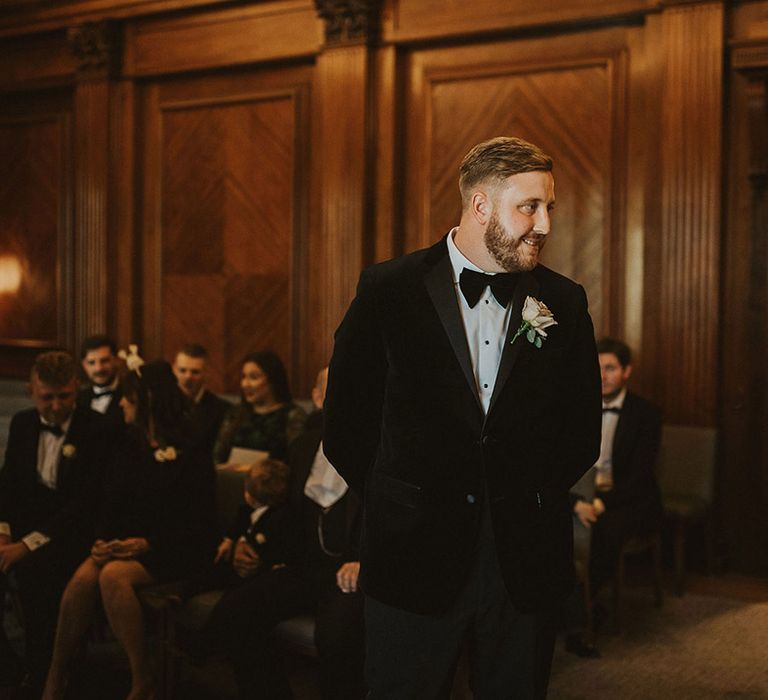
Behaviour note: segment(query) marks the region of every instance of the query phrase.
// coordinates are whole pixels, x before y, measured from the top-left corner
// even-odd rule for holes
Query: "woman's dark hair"
[[[292,402],[292,396],[289,387],[286,371],[284,366],[278,355],[271,350],[248,353],[243,359],[241,365],[242,366],[250,362],[257,364],[265,374],[271,388],[274,397],[277,402],[285,404]]]
[[[137,405],[136,426],[149,436],[149,425],[153,425],[155,439],[162,445],[182,446],[191,440],[184,414],[184,398],[170,364],[162,360],[157,360],[143,365],[138,371],[127,372],[121,379],[121,387],[126,398]]]

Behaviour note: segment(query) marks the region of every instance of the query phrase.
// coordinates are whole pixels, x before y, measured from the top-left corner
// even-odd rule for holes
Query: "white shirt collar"
[[[111,384],[104,386],[99,386],[93,385],[92,388],[95,395],[97,396],[106,392],[111,391],[115,391],[118,385],[118,378],[116,377]]]
[[[68,419],[59,426],[65,436],[70,426],[72,419],[72,415]],[[55,426],[55,424],[45,420],[42,416],[38,414],[40,421],[43,425],[50,426]]]
[[[464,256],[455,243],[454,239],[459,227],[454,227],[449,233],[447,237],[447,242],[448,250],[453,272],[454,283],[458,284],[460,275],[463,269],[466,268],[482,273],[484,271]]]

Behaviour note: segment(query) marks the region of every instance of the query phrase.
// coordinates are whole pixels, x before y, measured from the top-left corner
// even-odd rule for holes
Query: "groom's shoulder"
[[[429,248],[422,249],[372,265],[363,271],[363,276],[372,279],[378,284],[399,284],[406,281],[410,278],[414,278],[423,274],[425,261],[426,263],[428,256],[434,256],[436,246]]]
[[[581,285],[562,274],[542,265],[539,265],[534,269],[533,274],[541,286],[550,292],[567,297],[582,297],[585,291]]]

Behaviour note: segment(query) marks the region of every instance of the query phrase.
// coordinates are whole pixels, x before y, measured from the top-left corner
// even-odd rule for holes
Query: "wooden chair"
[[[621,627],[622,613],[621,603],[625,569],[625,559],[630,556],[634,556],[642,554],[651,554],[653,566],[653,579],[654,599],[656,607],[661,607],[663,602],[661,563],[661,537],[659,531],[651,533],[632,537],[623,543],[620,550],[617,563],[612,582],[613,612],[613,622],[614,630],[618,631]]]
[[[717,437],[716,430],[710,427],[667,425],[663,428],[658,470],[665,514],[673,521],[674,535],[675,587],[677,595],[683,595],[685,572],[685,546],[688,526],[705,518],[707,526],[707,557],[711,560],[710,510],[712,506]]]

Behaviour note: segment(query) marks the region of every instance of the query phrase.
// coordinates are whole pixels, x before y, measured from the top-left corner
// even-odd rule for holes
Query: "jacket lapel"
[[[437,246],[442,246],[443,252],[442,256],[426,274],[424,280],[426,288],[436,310],[464,375],[478,406],[483,411],[478,394],[471,362],[471,358],[455,290],[452,269],[444,238],[430,252],[437,254]]]
[[[510,318],[499,367],[487,415],[490,415],[498,398],[506,383],[523,346],[527,341],[523,335],[512,341],[522,322],[522,309],[527,296],[535,297],[538,293],[539,287],[538,279],[531,273],[523,273],[520,277],[513,296]]]

